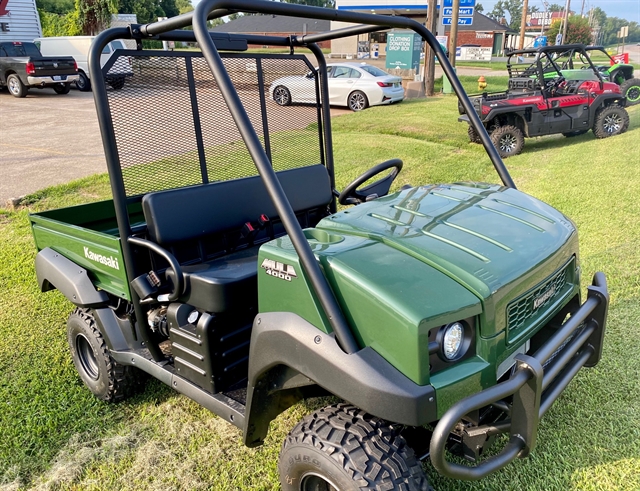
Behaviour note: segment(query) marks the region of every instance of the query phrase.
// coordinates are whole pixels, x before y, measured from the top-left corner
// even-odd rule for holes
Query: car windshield
[[[377,67],[369,65],[361,65],[359,68],[364,71],[376,77],[388,76],[389,74],[381,69]]]

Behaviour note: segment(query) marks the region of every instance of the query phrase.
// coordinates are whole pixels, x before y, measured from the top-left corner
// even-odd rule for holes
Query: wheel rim
[[[76,82],[76,87],[77,85],[78,89],[84,89],[86,85],[86,81],[85,77],[81,74],[80,74],[79,78]]]
[[[323,477],[317,474],[313,473],[308,473],[303,476],[300,482],[300,491],[340,491],[334,484],[327,480]]]
[[[99,376],[99,370],[97,360],[93,350],[87,338],[84,335],[80,334],[76,337],[76,351],[81,365],[85,373],[92,379],[97,380]]]
[[[355,111],[358,111],[364,109],[365,105],[365,99],[364,95],[360,93],[356,93],[351,96],[350,103],[350,108]]]
[[[640,101],[640,86],[631,86],[627,91],[626,96],[628,101],[633,103],[638,102]]]
[[[506,153],[510,153],[514,152],[517,146],[517,139],[514,135],[510,134],[506,134],[501,137],[499,142],[500,150]]]
[[[278,104],[282,105],[286,105],[288,103],[289,97],[288,90],[283,87],[279,87],[275,89],[275,91],[274,98]]]
[[[14,78],[12,77],[9,81],[9,88],[12,93],[13,94],[14,94],[19,92],[19,88],[18,81]]]
[[[603,124],[604,128],[607,133],[614,133],[620,130],[622,123],[622,118],[617,114],[612,114],[605,117]]]

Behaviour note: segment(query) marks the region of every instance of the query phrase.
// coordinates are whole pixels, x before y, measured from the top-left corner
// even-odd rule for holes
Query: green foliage
[[[564,11],[564,6],[559,4],[553,3],[554,4],[550,4],[548,8],[546,10],[550,12],[560,12]]]
[[[73,10],[63,15],[38,9],[43,35],[44,37],[57,36],[70,36],[82,34],[81,31],[78,20],[78,12]]]
[[[75,0],[75,10],[78,14],[78,21],[82,34],[87,35],[95,35],[110,26],[111,14],[117,12],[117,0]]]
[[[521,26],[523,7],[523,0],[499,0],[495,5],[492,11],[487,14],[490,17],[499,22],[503,19],[507,19],[509,27],[516,30],[519,30]],[[529,6],[528,13],[537,12],[538,8],[534,6]]]
[[[36,0],[36,4],[38,9],[46,12],[59,14],[63,15],[71,12],[75,9],[75,4],[74,0]]]
[[[592,44],[592,31],[587,18],[584,18],[579,15],[569,15],[566,38],[563,41],[564,44],[575,43]],[[562,24],[561,20],[557,19],[552,24],[547,32],[548,39],[554,39],[559,32]]]
[[[480,13],[484,12],[484,8],[482,4],[480,3],[476,3],[475,10]]]
[[[148,23],[157,21],[157,17],[164,17],[165,13],[160,6],[158,0],[120,0],[118,11],[119,13],[132,14],[136,14],[138,23]]]
[[[183,14],[191,11],[195,9],[194,8],[190,0],[175,0],[175,2],[180,14]]]

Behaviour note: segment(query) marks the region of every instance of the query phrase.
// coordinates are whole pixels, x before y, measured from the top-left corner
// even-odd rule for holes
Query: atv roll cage
[[[292,56],[296,48],[308,48],[317,58],[319,65],[317,87],[321,100],[329,100],[326,66],[323,54],[316,43],[329,40],[392,28],[410,29],[418,33],[435,52],[461,103],[465,108],[500,178],[506,187],[516,188],[513,181],[492,143],[454,71],[436,39],[424,26],[410,19],[254,0],[206,0],[199,3],[195,11],[155,23],[110,29],[100,34],[92,45],[89,62],[91,73],[106,73],[118,59],[117,55],[144,56],[142,41],[146,39],[197,42],[241,136],[298,255],[305,272],[342,349],[347,353],[354,353],[358,348],[343,314],[315,259],[289,201],[276,175],[271,162],[226,68],[219,50],[245,51],[248,44],[268,45],[289,47]],[[114,101],[110,100],[103,77],[96,76],[94,86],[94,95],[111,183],[113,198],[126,270],[128,278],[136,278],[144,272],[135,270],[133,241],[139,246],[148,247],[165,256],[159,247],[135,238],[128,207],[136,199],[126,192],[125,175],[130,169],[122,160],[112,116]],[[235,12],[253,12],[298,17],[310,17],[361,24],[323,33],[294,36],[221,35],[207,31],[207,20],[222,17]],[[334,177],[329,105],[324,103],[318,108],[323,141],[324,163],[329,173],[332,189],[335,185]],[[137,43],[137,51],[116,52],[104,69],[100,68],[100,54],[105,44],[116,39],[134,39]],[[163,355],[141,328],[140,334],[154,359],[161,362]],[[206,155],[197,123],[195,130],[201,169],[206,168]],[[138,295],[132,290],[132,301],[137,319],[144,319]],[[187,54],[172,53],[166,54],[154,52],[156,56],[191,58]],[[194,89],[193,68],[186,68],[190,90]],[[194,121],[198,120],[196,102],[192,99]],[[193,31],[179,30],[193,24]],[[204,169],[202,182],[207,182]],[[174,275],[179,276],[179,271],[174,267]],[[331,206],[335,211],[335,201]]]

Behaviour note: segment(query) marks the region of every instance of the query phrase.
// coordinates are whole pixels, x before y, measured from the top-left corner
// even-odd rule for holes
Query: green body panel
[[[126,273],[113,202],[110,200],[48,211],[29,215],[36,246],[40,250],[49,247],[87,270],[96,287],[122,298],[131,299]],[[132,223],[139,224],[144,222],[139,202],[130,206],[130,215]]]
[[[309,236],[314,235],[310,242],[361,346],[370,346],[410,379],[421,385],[430,383],[437,389],[439,413],[461,398],[496,383],[497,367],[557,313],[579,290],[577,235],[573,223],[549,206],[516,190],[484,184],[457,184],[413,188],[348,209],[322,220],[315,230],[304,231]],[[266,259],[293,265],[299,277],[284,282],[259,270],[260,311],[294,311],[326,332],[329,328],[319,315],[316,303],[302,282],[296,254],[287,237],[263,245],[259,263]],[[429,376],[428,333],[430,329],[472,317],[476,318],[475,355]],[[507,308],[564,266],[566,270],[566,282],[543,307],[535,311],[523,326],[506,335]]]

